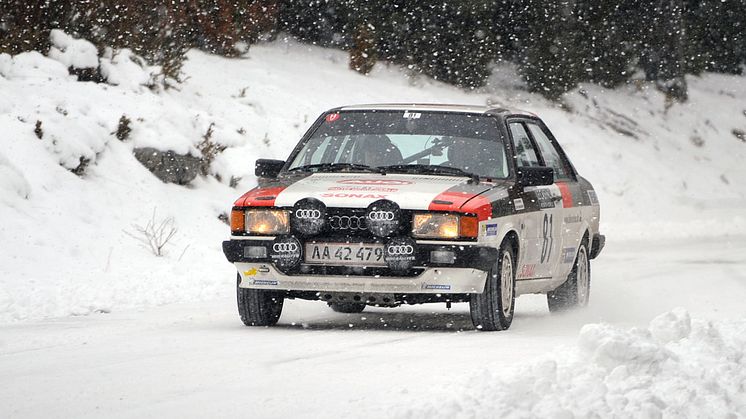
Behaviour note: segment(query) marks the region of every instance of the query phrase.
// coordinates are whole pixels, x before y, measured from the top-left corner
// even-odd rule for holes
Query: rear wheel
[[[513,320],[515,300],[515,266],[514,262],[515,256],[513,248],[509,242],[503,242],[500,248],[499,259],[488,275],[483,294],[471,294],[470,309],[472,322],[475,328],[484,331],[494,331],[505,330],[509,328]]]
[[[239,315],[243,323],[247,326],[271,326],[276,324],[280,317],[282,311],[284,300],[284,296],[280,293],[274,291],[254,289],[239,288],[241,279],[239,274],[237,280],[237,302]]]
[[[584,240],[579,247],[575,263],[570,273],[566,282],[556,289],[547,294],[548,309],[552,312],[562,311],[574,308],[587,306],[589,301],[591,273],[586,239]]]
[[[341,313],[361,313],[365,308],[367,304],[361,303],[329,303],[329,305],[333,311]]]

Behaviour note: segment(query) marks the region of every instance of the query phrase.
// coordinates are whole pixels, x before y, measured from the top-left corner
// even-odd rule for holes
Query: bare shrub
[[[132,130],[131,125],[131,120],[127,116],[123,114],[119,120],[117,129],[115,133],[116,138],[123,142],[127,140]]]
[[[198,144],[197,147],[201,154],[201,170],[203,175],[208,175],[210,166],[218,154],[222,153],[228,147],[217,143],[212,140],[214,123],[211,123],[203,137],[203,141]]]
[[[34,132],[38,139],[43,139],[44,132],[43,131],[42,126],[42,122],[39,120],[37,120],[35,124],[35,127]]]
[[[144,227],[133,223],[134,234],[125,230],[124,233],[143,244],[151,250],[155,256],[163,256],[163,249],[170,240],[176,235],[177,231],[173,217],[169,217],[159,220],[156,218],[156,209],[154,207],[152,217]]]

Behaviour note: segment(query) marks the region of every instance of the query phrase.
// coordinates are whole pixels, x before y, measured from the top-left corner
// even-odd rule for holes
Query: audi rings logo
[[[387,247],[387,253],[390,255],[411,255],[414,251],[414,247],[411,245],[391,245]]]
[[[368,214],[368,218],[373,221],[393,221],[395,217],[394,212],[390,211],[384,211],[378,210],[380,211],[372,211]]]
[[[279,253],[293,253],[298,251],[299,247],[297,243],[291,242],[281,242],[277,243],[274,243],[272,247],[273,251]]]
[[[335,216],[337,215],[329,217],[329,224],[332,229],[337,230],[366,230],[367,228],[365,224],[363,216]]]
[[[320,219],[322,214],[320,210],[316,209],[297,209],[295,212],[295,216],[300,219],[315,220]]]

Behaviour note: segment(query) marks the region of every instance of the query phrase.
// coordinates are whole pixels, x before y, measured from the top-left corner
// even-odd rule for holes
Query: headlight
[[[267,235],[285,234],[289,233],[289,212],[285,210],[263,209],[250,209],[245,211],[245,231],[252,234]]]
[[[414,237],[421,238],[439,238],[443,239],[468,238],[473,238],[477,237],[478,227],[478,221],[476,217],[472,216],[449,214],[440,214],[423,213],[414,215],[412,225],[412,233]]]

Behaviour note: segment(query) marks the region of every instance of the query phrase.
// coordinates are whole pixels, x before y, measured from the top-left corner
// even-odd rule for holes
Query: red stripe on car
[[[234,206],[239,207],[258,206],[263,207],[269,207],[274,206],[275,200],[280,192],[286,188],[285,186],[281,186],[277,187],[261,188],[257,187],[249,191],[238,199],[234,204]]]
[[[556,184],[559,188],[561,193],[563,205],[564,208],[569,208],[573,207],[573,201],[572,194],[570,190],[568,185],[564,182],[556,182]]]
[[[492,206],[490,201],[482,196],[467,192],[446,191],[441,193],[433,199],[428,208],[429,211],[442,211],[468,213],[476,214],[480,221],[491,218],[492,214]]]

